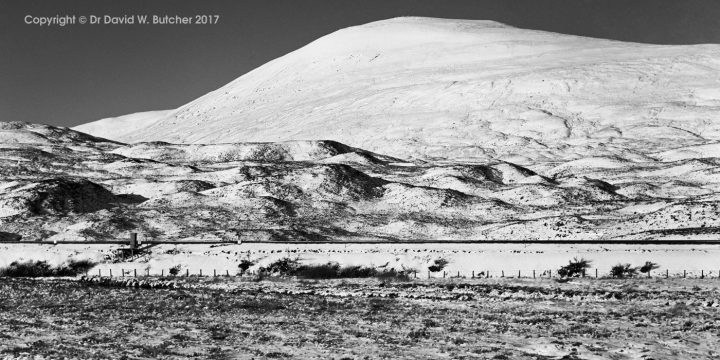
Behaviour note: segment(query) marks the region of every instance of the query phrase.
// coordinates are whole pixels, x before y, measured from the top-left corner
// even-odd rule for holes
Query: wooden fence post
[[[121,276],[124,277],[125,275],[124,268],[121,268]]]
[[[202,269],[200,269],[199,272],[199,276],[202,277]]]
[[[443,271],[443,278],[446,278],[446,273],[447,272]]]
[[[502,270],[501,273],[501,277],[505,278],[504,277],[504,270]]]
[[[669,271],[670,270],[666,269],[666,279],[670,278],[669,277]]]
[[[186,277],[189,277],[189,269],[186,269]]]
[[[137,269],[133,269],[134,271],[134,277],[137,277]]]
[[[217,276],[216,271],[216,269],[213,269],[213,276],[216,277]]]
[[[113,276],[112,273],[112,269],[109,269],[109,276],[112,277]]]
[[[475,276],[475,272],[473,269],[472,273],[472,277],[474,280]]]
[[[701,279],[704,279],[704,270],[701,270]]]
[[[686,278],[686,270],[683,270],[683,278]]]
[[[98,269],[98,273],[100,277],[102,276],[101,273],[101,269]]]
[[[226,270],[226,276],[229,277],[229,270]]]
[[[533,270],[533,279],[537,278],[536,277],[536,272],[537,271]]]

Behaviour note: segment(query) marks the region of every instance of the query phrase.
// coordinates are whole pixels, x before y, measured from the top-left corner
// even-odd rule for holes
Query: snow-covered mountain
[[[132,231],[154,240],[365,241],[524,239],[718,239],[720,228],[720,45],[656,46],[594,39],[517,29],[493,22],[399,18],[341,30],[250,72],[222,88],[175,110],[131,114],[80,126],[73,130],[43,125],[0,122],[0,237],[50,241],[119,239]]]
[[[469,160],[503,159],[527,164],[547,160],[572,160],[590,156],[619,156],[629,159],[645,159],[648,154],[720,139],[720,45],[662,46],[620,42],[514,28],[497,22],[422,18],[395,18],[340,30],[247,73],[223,87],[169,113],[161,113],[134,131],[115,131],[125,123],[108,121],[81,126],[76,129],[126,142],[161,141],[180,143],[214,143],[251,141],[332,140],[393,156],[408,158]]]

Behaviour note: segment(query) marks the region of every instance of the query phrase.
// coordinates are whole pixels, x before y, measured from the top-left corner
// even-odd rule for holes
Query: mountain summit
[[[133,124],[134,131],[115,131],[114,126],[128,121],[110,121],[79,126],[75,129],[125,142],[162,141],[181,143],[219,143],[257,141],[332,140],[392,156],[430,160],[450,159],[480,161],[495,159],[524,163],[577,159],[593,156],[621,156],[627,159],[645,159],[653,153],[720,140],[720,45],[663,46],[621,42],[514,28],[497,22],[408,17],[385,20],[339,30],[256,69],[214,91],[172,111],[156,113],[155,117],[132,115],[146,122]]]

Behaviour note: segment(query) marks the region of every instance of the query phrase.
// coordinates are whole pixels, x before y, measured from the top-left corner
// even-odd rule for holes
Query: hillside
[[[106,240],[124,237],[132,231],[154,240],[366,241],[522,239],[718,239],[720,228],[720,45],[662,46],[626,43],[518,29],[494,22],[413,18],[398,18],[340,30],[261,67],[178,109],[127,115],[78,126],[76,130],[24,123],[0,123],[0,235],[29,240]]]
[[[712,239],[720,236],[720,161],[716,158],[685,158],[676,154],[672,160],[635,162],[617,158],[589,158],[547,165],[541,173],[511,162],[494,161],[478,164],[413,162],[345,145],[334,141],[301,141],[213,144],[172,144],[159,141],[125,145],[64,128],[33,124],[0,122],[0,238],[5,240],[46,241],[109,241],[127,238],[129,232],[138,232],[144,240],[179,241],[368,241],[524,239]],[[711,150],[694,148],[678,154],[699,154]]]
[[[720,106],[720,45],[664,46],[627,43],[513,28],[496,22],[421,18],[397,18],[339,30],[241,76],[225,86],[146,123],[144,127],[129,132],[116,130],[124,126],[107,123],[77,127],[92,134],[105,135],[124,142],[163,141],[178,143],[213,143],[302,140],[331,140],[391,156],[429,160],[447,159],[472,161],[507,160],[525,164],[599,156],[619,156],[629,160],[646,160],[649,153],[668,151],[675,148],[720,140],[720,122],[716,119]]]

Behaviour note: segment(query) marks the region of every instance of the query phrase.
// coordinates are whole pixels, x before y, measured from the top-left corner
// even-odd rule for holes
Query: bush
[[[438,272],[443,270],[449,263],[446,259],[442,258],[439,258],[434,261],[433,265],[429,266],[428,269],[431,272]]]
[[[338,278],[340,273],[340,265],[337,263],[326,263],[328,264],[314,265],[305,265],[299,266],[293,275],[296,276],[309,279],[329,279]],[[346,274],[346,277],[352,277],[351,274]]]
[[[338,274],[338,278],[362,278],[373,277],[377,275],[378,271],[374,268],[359,266],[347,266],[339,269]]]
[[[240,273],[243,274],[252,266],[255,264],[251,261],[247,259],[243,259],[238,266],[239,270],[240,268]]]
[[[26,262],[13,262],[7,267],[0,269],[0,276],[13,277],[36,277],[51,276],[52,270],[49,264],[45,261],[28,261]]]
[[[586,270],[590,268],[592,262],[583,258],[573,258],[573,260],[569,261],[568,265],[562,266],[557,272],[559,276],[563,278],[570,277],[578,277],[584,275]]]
[[[74,276],[86,273],[96,265],[96,263],[92,261],[88,260],[70,260],[66,265],[58,268],[57,270],[60,275],[56,276]]]
[[[618,264],[612,267],[610,272],[611,276],[618,278],[632,277],[636,275],[638,269],[633,267],[629,264]]]
[[[285,258],[279,259],[265,267],[261,267],[258,271],[265,274],[282,275],[294,275],[297,270],[300,266],[298,258],[293,259],[285,257]]]
[[[646,261],[645,264],[640,267],[639,270],[641,273],[646,274],[653,270],[660,268],[658,267],[660,266],[656,263],[650,261]]]
[[[12,262],[8,267],[0,268],[0,276],[9,277],[47,277],[74,276],[85,273],[97,264],[89,260],[71,260],[64,264],[57,267],[52,267],[45,261]]]
[[[276,261],[265,267],[259,268],[259,275],[264,276],[268,275],[291,276],[295,276],[307,279],[328,279],[351,278],[367,278],[374,277],[386,279],[389,278],[409,278],[409,274],[414,270],[404,270],[400,271],[392,269],[382,271],[372,267],[358,266],[341,266],[335,262],[330,262],[323,264],[301,265],[297,259],[284,258]]]
[[[177,276],[180,272],[181,271],[181,267],[180,265],[176,265],[169,269],[169,274],[173,276]]]
[[[394,269],[388,269],[376,272],[374,276],[380,279],[386,279],[384,280],[393,279],[405,281],[409,281],[414,270],[403,270],[399,271]]]

